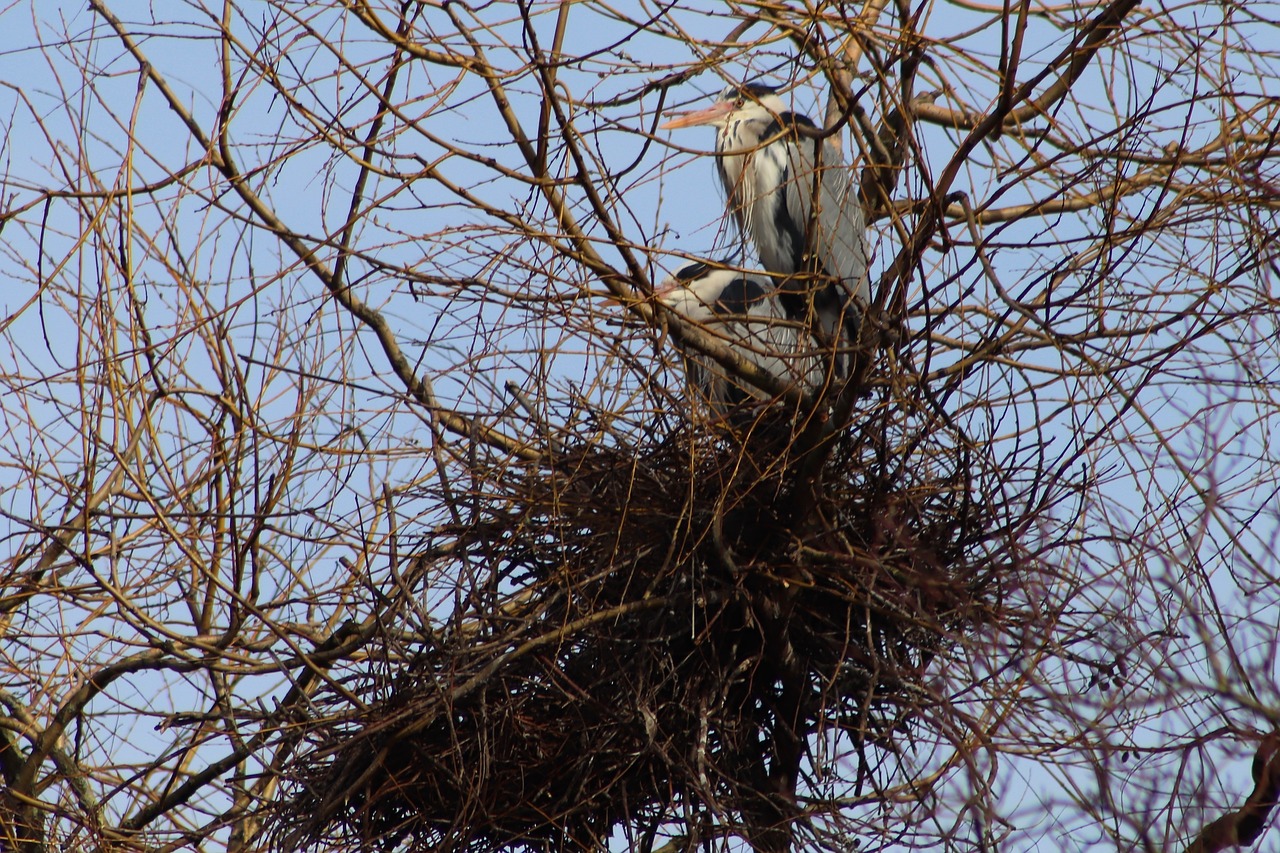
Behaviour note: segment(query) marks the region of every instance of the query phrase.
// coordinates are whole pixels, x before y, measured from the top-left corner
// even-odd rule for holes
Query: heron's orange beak
[[[668,130],[701,125],[720,125],[734,109],[734,104],[729,101],[722,101],[704,109],[685,112],[669,112],[665,114],[670,117],[670,120],[660,125],[659,129]]]

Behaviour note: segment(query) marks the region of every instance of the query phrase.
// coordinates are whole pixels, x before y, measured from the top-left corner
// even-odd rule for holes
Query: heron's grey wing
[[[802,140],[791,146],[792,171],[795,176],[787,188],[786,199],[789,212],[800,222],[810,223],[810,244],[826,272],[841,279],[851,296],[857,296],[864,304],[868,301],[869,283],[867,275],[869,256],[865,220],[851,169],[846,166],[833,146],[823,143],[821,174],[815,179],[812,153],[816,146],[812,140]],[[818,203],[817,217],[811,221],[810,217],[815,195]]]
[[[815,163],[812,155],[814,148],[813,140],[803,139],[796,140],[789,139],[786,143],[788,164],[786,181],[778,191],[784,194],[786,212],[790,218],[801,230],[799,235],[800,243],[796,247],[795,270],[803,269],[800,256],[813,245],[817,245],[820,241],[812,239],[821,235],[808,233],[815,192]],[[825,191],[819,193],[819,200],[824,195]]]
[[[823,207],[819,214],[820,230],[827,238],[825,249],[820,255],[825,267],[840,278],[848,290],[848,295],[858,298],[864,306],[869,302],[869,248],[864,212],[857,192],[857,182],[853,180],[853,170],[842,164],[837,168],[828,168],[823,175]]]

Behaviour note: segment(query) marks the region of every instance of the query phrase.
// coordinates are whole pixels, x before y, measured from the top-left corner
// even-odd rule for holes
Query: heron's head
[[[743,273],[733,268],[725,262],[715,264],[698,262],[687,265],[663,280],[655,290],[654,295],[663,304],[689,319],[697,321],[705,321],[716,312],[716,306],[726,291],[744,278]]]
[[[701,110],[668,113],[670,120],[661,125],[660,129],[673,129],[704,125],[723,128],[735,122],[770,121],[788,109],[773,87],[762,83],[746,83],[727,87],[713,105]]]

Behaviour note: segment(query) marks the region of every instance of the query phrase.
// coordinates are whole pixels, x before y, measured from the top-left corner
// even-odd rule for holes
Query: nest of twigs
[[[740,834],[759,850],[789,849],[798,820],[813,815],[815,790],[805,777],[815,735],[843,738],[855,760],[841,762],[847,791],[870,791],[892,779],[898,747],[930,700],[921,685],[930,661],[980,624],[999,617],[1002,573],[1012,559],[993,481],[947,426],[919,427],[901,409],[882,404],[832,444],[799,455],[796,426],[784,411],[756,409],[752,422],[649,433],[632,444],[571,450],[549,467],[494,469],[474,522],[451,531],[452,541],[432,553],[433,570],[480,576],[445,627],[408,648],[389,634],[370,645],[371,665],[336,689],[315,697],[316,717],[305,723],[275,837],[280,846],[474,851],[596,848],[625,827],[638,850],[674,820],[695,836]]]

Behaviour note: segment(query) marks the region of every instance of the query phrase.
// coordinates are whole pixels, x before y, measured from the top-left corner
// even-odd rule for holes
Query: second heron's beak
[[[672,295],[682,287],[682,283],[674,276],[668,276],[654,289],[653,294],[654,298],[665,303],[669,301]]]
[[[685,112],[669,112],[665,114],[671,119],[661,125],[658,128],[666,130],[703,125],[718,125],[723,123],[726,118],[734,109],[734,104],[730,101],[721,101],[705,109]]]

